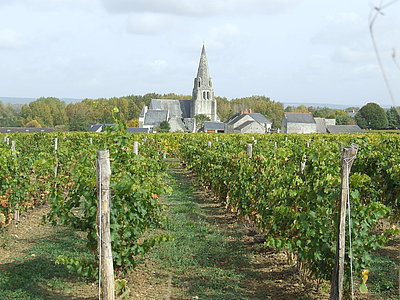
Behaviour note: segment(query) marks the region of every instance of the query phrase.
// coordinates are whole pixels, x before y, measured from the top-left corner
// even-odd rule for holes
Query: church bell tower
[[[192,96],[191,115],[192,119],[195,115],[203,114],[209,117],[211,121],[218,121],[217,112],[217,106],[216,101],[214,98],[214,91],[211,78],[209,75],[207,58],[204,45],[203,45],[198,69],[197,76],[194,80],[194,86]]]

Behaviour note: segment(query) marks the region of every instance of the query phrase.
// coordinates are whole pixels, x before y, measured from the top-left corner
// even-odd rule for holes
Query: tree
[[[25,124],[25,127],[37,128],[41,128],[42,127],[38,121],[36,120],[32,120],[30,121]]]
[[[399,108],[393,107],[391,107],[386,113],[388,121],[388,128],[391,129],[396,129],[400,128],[400,121]]]
[[[170,132],[170,125],[168,121],[166,120],[165,120],[160,123],[160,124],[156,129],[157,132],[163,133]]]
[[[356,122],[354,118],[347,114],[348,115],[338,115],[336,118],[336,124],[339,125],[356,125]]]
[[[388,127],[388,120],[384,109],[375,103],[368,103],[359,110],[355,116],[356,121],[359,126],[364,129],[384,129]]]
[[[42,97],[28,104],[23,106],[21,110],[21,116],[24,123],[28,122],[32,120],[37,120],[42,126],[47,127],[53,127],[59,125],[65,125],[67,122],[67,116],[65,110],[65,103],[57,98],[51,97],[46,98]]]
[[[210,118],[207,116],[203,114],[198,114],[194,116],[194,118],[196,122],[196,131],[198,131],[204,126],[204,122],[206,121],[210,121]]]
[[[93,107],[89,104],[84,101],[82,102],[68,104],[65,110],[68,118],[68,126],[70,131],[86,131],[90,124],[98,121],[94,116],[95,113]]]

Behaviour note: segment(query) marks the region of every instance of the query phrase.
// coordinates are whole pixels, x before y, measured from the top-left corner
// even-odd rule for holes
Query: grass
[[[371,292],[376,295],[379,299],[400,299],[400,290],[399,273],[400,269],[399,260],[399,249],[397,249],[397,261],[393,258],[395,254],[391,256],[389,255],[384,255],[378,251],[378,253],[373,256],[372,264],[370,269],[370,273],[369,280],[367,284]],[[398,245],[399,238],[393,241],[394,244]]]
[[[151,251],[150,258],[160,269],[167,270],[172,276],[172,285],[178,288],[178,299],[189,299],[193,297],[201,299],[249,299],[250,295],[254,296],[254,291],[244,284],[244,277],[255,276],[247,267],[250,263],[239,237],[243,235],[242,230],[234,226],[227,231],[227,226],[218,226],[218,214],[225,210],[210,208],[210,202],[202,202],[201,197],[196,196],[196,191],[179,168],[170,168],[169,172],[171,177],[169,182],[174,192],[164,200],[169,207],[169,221],[166,227],[166,232],[176,238],[172,241],[161,245]]]
[[[85,255],[82,239],[73,231],[64,227],[50,228],[51,234],[49,235],[39,231],[44,228],[38,227],[37,233],[30,237],[28,243],[30,246],[20,252],[12,260],[0,265],[0,299],[30,299],[34,300],[45,299],[72,299],[67,294],[77,292],[73,289],[76,284],[80,285],[80,279],[75,276],[71,275],[63,265],[56,265],[54,262],[58,255],[83,256]],[[18,247],[18,243],[13,245],[11,239],[4,236],[4,240],[8,243],[3,243],[4,250],[13,250],[6,248]],[[73,299],[90,299],[82,297]]]

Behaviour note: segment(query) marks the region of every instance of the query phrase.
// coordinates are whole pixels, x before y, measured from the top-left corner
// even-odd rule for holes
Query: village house
[[[336,119],[328,119],[315,117],[310,113],[285,113],[282,122],[282,133],[360,133],[364,131],[357,125],[336,125]]]
[[[284,113],[283,119],[282,122],[282,133],[317,133],[317,125],[315,120],[312,114],[310,113]]]
[[[251,110],[244,110],[234,115],[226,122],[225,127],[225,133],[265,133],[271,131],[272,122],[268,120],[265,116],[260,113],[252,113]]]

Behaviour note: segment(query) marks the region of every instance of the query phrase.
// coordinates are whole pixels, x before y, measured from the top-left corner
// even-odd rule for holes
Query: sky
[[[374,22],[373,29],[378,52],[393,95],[391,99],[380,69],[369,31],[369,17],[374,7],[390,4],[392,0],[245,0],[0,0],[0,97],[25,97],[92,98],[137,95],[154,92],[190,95],[193,88],[193,80],[196,75],[202,46],[204,42],[216,95],[230,99],[255,95],[263,95],[284,103],[326,103],[353,106],[374,102],[387,106],[400,104],[400,0],[383,9]]]

